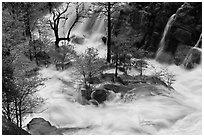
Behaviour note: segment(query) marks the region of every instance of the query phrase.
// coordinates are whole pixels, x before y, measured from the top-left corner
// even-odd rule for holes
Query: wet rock
[[[5,117],[3,115],[2,118],[2,134],[5,135],[31,135],[29,133],[21,128],[20,128]]]
[[[107,43],[107,39],[104,35],[101,39],[105,45]]]
[[[133,88],[128,86],[117,84],[112,83],[108,83],[106,84],[105,84],[102,86],[104,89],[114,91],[115,93],[119,93],[123,94],[132,89]]]
[[[27,127],[29,131],[32,135],[62,135],[62,134],[56,127],[51,125],[50,122],[45,120],[46,119],[40,118],[33,118],[27,125]]]
[[[91,77],[93,78],[85,79],[91,84],[99,84],[101,82],[99,78],[97,77]]]
[[[138,84],[137,87],[136,87],[133,89],[127,92],[123,97],[124,102],[130,102],[136,100],[140,98],[159,95],[170,97],[170,93],[171,91],[169,89],[159,85],[149,84]]]
[[[92,99],[88,101],[90,102],[90,103],[96,106],[100,105],[99,104],[98,101],[97,101],[93,99]]]
[[[117,101],[121,99],[122,95],[121,93],[116,93],[113,91],[109,90],[109,94],[107,98],[107,101]]]
[[[77,44],[81,44],[82,45],[83,44],[85,40],[84,37],[79,37],[81,36],[72,35],[74,36],[70,36],[72,37],[70,38],[72,43]]]
[[[97,101],[98,103],[102,103],[107,100],[107,98],[109,94],[109,92],[105,89],[98,89],[94,90],[91,94],[91,98]]]
[[[184,45],[180,44],[177,49],[176,53],[174,57],[174,63],[177,65],[181,65],[184,61],[185,57],[186,59],[187,54],[192,47],[188,46],[189,45]]]
[[[115,78],[115,74],[113,73],[104,73],[106,74],[101,74],[101,78],[102,80],[108,82],[106,81],[113,82],[114,82]]]
[[[92,99],[91,98],[92,89],[90,87],[86,86],[82,88],[81,89],[81,94],[84,99],[88,100]]]
[[[173,55],[174,54],[170,53],[174,51],[169,51],[161,50],[157,53],[156,60],[161,63],[172,64],[173,62]]]
[[[197,65],[201,63],[201,56],[202,54],[201,49],[197,48],[192,48],[189,52],[185,59],[183,64],[186,69],[191,69],[195,67]]]
[[[132,86],[135,87],[134,84],[138,84],[143,83],[150,84],[163,85],[164,87],[168,87],[166,83],[159,78],[155,76],[150,76],[142,75],[142,76],[128,77],[130,78],[125,80],[128,82],[128,87],[130,87],[130,85],[134,85]]]

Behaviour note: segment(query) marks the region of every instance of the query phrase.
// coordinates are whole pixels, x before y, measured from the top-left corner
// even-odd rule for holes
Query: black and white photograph
[[[8,2],[1,2],[2,17],[1,28],[2,78],[2,135],[202,135],[202,2],[194,2],[140,1],[103,1],[84,2],[68,1],[54,1],[50,2],[44,1],[28,1]]]

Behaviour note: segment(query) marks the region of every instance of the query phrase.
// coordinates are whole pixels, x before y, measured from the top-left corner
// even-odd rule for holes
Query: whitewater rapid
[[[201,134],[202,130],[202,74],[202,67],[200,66],[191,71],[187,71],[180,67],[176,66],[169,66],[169,71],[173,71],[176,76],[176,81],[173,85],[175,92],[171,92],[171,97],[159,96],[154,96],[142,98],[130,103],[124,103],[118,99],[113,101],[105,102],[105,104],[98,107],[90,105],[85,106],[78,103],[80,99],[79,91],[73,75],[73,67],[65,71],[61,72],[56,71],[54,67],[50,66],[49,68],[45,68],[40,71],[43,77],[49,78],[45,81],[45,85],[38,93],[38,95],[46,99],[45,104],[38,108],[39,113],[33,114],[27,117],[24,122],[25,126],[32,118],[41,117],[47,120],[58,128],[84,128],[83,130],[79,130],[73,133],[68,132],[64,132],[64,134],[85,134],[89,135],[92,134],[96,135],[107,134],[109,135],[114,134],[156,134]],[[156,61],[150,61],[156,65]]]

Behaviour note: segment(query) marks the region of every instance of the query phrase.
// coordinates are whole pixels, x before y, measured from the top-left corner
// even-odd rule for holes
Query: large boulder
[[[20,128],[5,117],[3,115],[2,118],[2,134],[5,135],[31,135],[29,133],[21,128]]]
[[[32,135],[62,135],[61,131],[59,131],[56,127],[51,125],[50,122],[45,120],[46,119],[40,118],[34,118],[27,124],[27,128]]]
[[[197,48],[192,48],[189,52],[185,59],[183,64],[185,68],[190,69],[194,68],[195,66],[201,63],[201,57],[202,53],[201,49]]]
[[[91,98],[95,100],[99,103],[102,103],[108,99],[106,98],[110,95],[109,94],[108,90],[104,89],[95,89],[91,94]]]
[[[77,44],[81,44],[82,45],[84,43],[85,39],[84,37],[79,36],[75,35],[72,35],[74,36],[70,36],[72,37],[70,38],[72,43]]]

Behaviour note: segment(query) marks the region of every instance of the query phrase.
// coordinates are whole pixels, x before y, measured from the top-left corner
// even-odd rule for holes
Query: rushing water
[[[176,14],[173,14],[169,19],[166,25],[163,33],[162,38],[160,42],[160,46],[157,52],[156,60],[157,59],[158,61],[158,57],[160,61],[164,60],[161,58],[166,58],[164,59],[169,58],[171,58],[168,56],[172,56],[166,53],[165,53],[164,57],[162,54],[164,54],[164,50],[166,49],[163,49],[167,46],[165,42],[167,40],[165,39],[174,21],[176,16]]]
[[[176,81],[173,85],[174,91],[171,92],[170,97],[164,96],[152,96],[140,98],[132,102],[124,103],[116,94],[112,100],[106,102],[98,107],[91,105],[82,105],[79,103],[81,100],[75,76],[73,74],[74,69],[71,68],[62,72],[56,71],[52,65],[48,68],[44,68],[39,72],[43,75],[41,76],[49,79],[45,81],[45,86],[39,90],[38,95],[46,99],[44,104],[39,107],[36,111],[41,113],[31,114],[23,121],[25,126],[32,118],[41,117],[47,120],[52,124],[59,128],[82,128],[81,130],[77,130],[74,132],[64,131],[64,134],[201,134],[202,130],[202,66],[200,65],[190,71],[188,71],[179,66],[171,65],[172,66],[167,66],[170,72],[174,73],[176,76]],[[102,30],[104,23],[103,21],[99,26],[99,28],[94,27],[97,31],[84,41],[86,42],[82,45],[77,45],[76,49],[78,52],[83,51],[88,47],[94,47],[98,49],[101,56],[106,55],[106,48],[98,38],[103,35]],[[164,35],[161,42],[164,41],[166,34],[175,15],[172,15],[164,32]],[[153,60],[148,61],[158,67],[162,67],[164,66]],[[147,75],[152,73],[151,69],[146,71]],[[134,75],[135,71],[130,73]],[[96,22],[100,20],[101,19],[97,19]]]
[[[118,99],[107,102],[103,105],[96,107],[91,105],[87,106],[80,105],[77,101],[79,97],[77,86],[73,83],[74,79],[72,75],[72,69],[61,72],[56,71],[52,67],[42,70],[43,77],[51,78],[45,82],[46,86],[40,90],[38,94],[42,97],[47,99],[44,105],[40,107],[38,111],[45,110],[41,113],[32,115],[25,120],[25,125],[34,117],[42,117],[51,122],[51,123],[59,128],[69,128],[73,127],[86,128],[73,133],[76,134],[201,134],[202,116],[202,88],[201,65],[191,71],[187,71],[177,66],[169,66],[169,70],[176,73],[176,81],[173,86],[176,91],[171,93],[171,97],[159,96],[153,96],[139,99],[134,102],[128,103],[124,103]],[[67,81],[65,86],[60,79]],[[65,132],[65,134],[70,134],[69,132]]]

